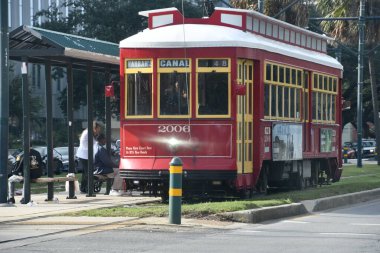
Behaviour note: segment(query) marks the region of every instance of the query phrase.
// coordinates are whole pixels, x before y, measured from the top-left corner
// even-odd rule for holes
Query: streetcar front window
[[[216,73],[213,72],[209,73],[198,73],[198,115],[228,115],[228,73]]]
[[[189,87],[190,77],[188,73],[179,73],[176,72],[172,73],[161,73],[160,76],[160,115],[189,115],[189,91]]]
[[[147,74],[138,73],[134,74],[127,74],[126,106],[126,110],[127,116],[143,116],[152,115],[152,74]]]

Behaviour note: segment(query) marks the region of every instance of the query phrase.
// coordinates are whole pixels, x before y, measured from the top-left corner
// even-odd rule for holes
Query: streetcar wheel
[[[302,175],[299,175],[298,173],[297,178],[298,176],[297,185],[298,190],[302,190],[305,189],[305,184],[306,184],[305,180]]]
[[[268,190],[268,170],[266,164],[261,171],[260,175],[256,188],[257,192],[263,194],[267,194]]]
[[[253,197],[253,190],[251,189],[244,189],[240,190],[240,198],[243,199],[249,199]]]
[[[168,191],[169,185],[165,183],[164,182],[161,186],[160,192],[161,202],[164,203],[168,203],[169,199],[169,195]]]

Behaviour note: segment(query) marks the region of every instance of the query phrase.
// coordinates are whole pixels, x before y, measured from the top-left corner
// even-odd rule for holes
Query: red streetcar
[[[299,188],[324,182],[339,180],[342,168],[341,155],[341,100],[342,64],[326,54],[329,38],[269,17],[254,11],[222,8],[216,8],[210,17],[199,19],[184,18],[175,7],[138,13],[148,18],[149,28],[120,42],[121,108],[121,160],[120,164],[121,176],[126,179],[129,187],[135,186],[165,195],[168,189],[169,163],[174,156],[180,157],[184,165],[184,194],[207,193],[214,191],[242,193],[245,197],[254,191],[265,192],[270,187],[286,186]]]

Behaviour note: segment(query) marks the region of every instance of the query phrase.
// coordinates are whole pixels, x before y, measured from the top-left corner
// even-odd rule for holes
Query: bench
[[[44,183],[59,182],[74,181],[78,180],[77,179],[73,173],[69,173],[66,177],[50,177],[42,178],[32,179],[31,182],[36,183]]]

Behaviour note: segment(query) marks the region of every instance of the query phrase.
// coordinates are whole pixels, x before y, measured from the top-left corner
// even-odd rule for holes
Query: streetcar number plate
[[[190,125],[159,125],[158,128],[158,133],[189,133],[190,131]]]

